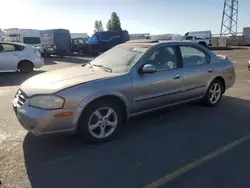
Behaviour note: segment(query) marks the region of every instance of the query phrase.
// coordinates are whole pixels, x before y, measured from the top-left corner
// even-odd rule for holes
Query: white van
[[[204,46],[211,46],[212,44],[212,35],[211,31],[190,31],[192,32],[188,32],[184,35],[183,40],[184,41],[186,41],[200,44]]]
[[[9,28],[11,29],[4,29],[4,41],[9,42],[15,42],[27,44],[37,47],[42,50],[41,35],[39,30],[27,29]]]

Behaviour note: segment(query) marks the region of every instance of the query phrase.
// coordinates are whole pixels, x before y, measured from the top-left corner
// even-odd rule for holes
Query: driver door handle
[[[182,76],[179,74],[178,74],[174,76],[174,79],[178,79]]]

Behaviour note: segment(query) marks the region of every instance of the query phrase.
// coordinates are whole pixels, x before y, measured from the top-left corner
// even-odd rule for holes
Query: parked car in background
[[[13,104],[16,115],[24,128],[36,135],[40,135],[58,132],[75,131],[81,134],[84,138],[94,142],[103,142],[111,139],[118,133],[119,127],[131,117],[137,115],[169,106],[191,101],[198,100],[204,105],[213,106],[218,104],[223,93],[234,84],[235,78],[234,66],[230,60],[224,56],[218,56],[205,47],[193,43],[179,42],[168,42],[146,41],[145,43],[141,42],[128,42],[117,46],[99,56],[85,66],[77,66],[44,73],[33,77],[25,81],[20,87],[13,101]]]
[[[71,54],[71,38],[69,30],[63,29],[53,29],[49,30],[41,30],[41,36],[42,42],[43,52],[42,56],[58,55],[59,56],[63,57],[63,56]]]
[[[206,47],[207,46],[211,46],[212,44],[212,36],[211,31],[194,31],[192,32],[188,32],[184,35],[183,40],[183,41],[195,43],[202,45]]]
[[[10,28],[8,29],[4,29],[4,41],[7,42],[14,42],[27,44],[38,48],[40,51],[41,53],[42,51],[42,46],[41,39],[41,35],[39,30],[29,29],[22,29],[14,28]]]
[[[125,42],[129,40],[129,35],[128,31],[124,30],[120,30],[122,31],[111,31],[97,32],[91,36],[91,37],[87,42],[87,43],[78,44],[77,47],[77,51],[79,54],[80,55],[88,54],[93,55],[97,55],[98,53],[102,53],[112,48],[117,45]],[[76,47],[74,47],[72,48],[76,49]]]
[[[77,52],[78,54],[80,50],[81,51],[82,46],[85,45],[86,45],[87,41],[83,38],[81,37],[77,37],[79,38],[75,38],[71,39],[71,49],[72,53]],[[83,55],[82,53],[81,55]]]
[[[18,71],[26,73],[32,72],[34,68],[40,68],[44,65],[44,61],[38,49],[29,45],[25,44],[9,42],[0,42],[0,71]]]

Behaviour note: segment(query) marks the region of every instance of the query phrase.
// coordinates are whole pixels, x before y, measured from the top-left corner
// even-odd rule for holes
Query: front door
[[[206,92],[208,82],[212,77],[212,71],[213,71],[210,64],[209,63],[210,58],[208,54],[197,46],[190,46],[186,45],[184,46],[180,46],[180,50],[182,58],[183,66],[182,70],[183,74],[183,84],[184,82],[183,93],[184,97],[186,100],[196,98],[203,96]]]
[[[182,90],[183,78],[181,70],[179,67],[179,63],[177,59],[175,47],[161,47],[152,53],[148,60],[143,64],[151,64],[155,66],[157,70],[155,73],[145,74],[140,73],[136,70],[132,72],[133,92],[134,90],[133,97],[133,112],[131,113],[136,113],[149,110],[154,109],[178,102]]]

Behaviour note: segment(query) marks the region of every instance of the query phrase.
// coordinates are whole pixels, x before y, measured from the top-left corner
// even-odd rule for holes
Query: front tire
[[[221,81],[216,79],[216,80],[213,81],[210,85],[207,91],[205,96],[204,97],[201,101],[203,105],[208,106],[215,106],[220,102],[222,94],[224,90],[224,87]]]
[[[87,107],[87,108],[83,113],[79,121],[79,129],[78,129],[81,136],[86,140],[95,143],[102,143],[108,141],[112,139],[116,136],[123,121],[123,116],[121,108],[117,104],[110,100],[106,100],[104,101],[98,101],[94,102]]]

